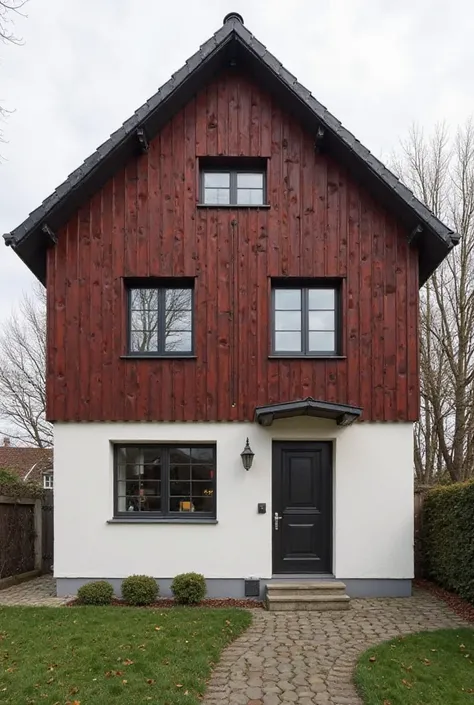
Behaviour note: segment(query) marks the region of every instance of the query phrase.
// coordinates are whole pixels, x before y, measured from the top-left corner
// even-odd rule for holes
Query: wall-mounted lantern
[[[245,447],[241,454],[242,462],[244,469],[248,471],[251,467],[253,462],[254,455],[255,455],[249,445],[249,439],[247,438]]]

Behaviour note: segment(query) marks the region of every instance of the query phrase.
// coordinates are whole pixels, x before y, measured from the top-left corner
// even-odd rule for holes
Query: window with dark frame
[[[221,168],[204,166],[201,170],[201,203],[205,205],[225,206],[229,205],[242,206],[260,206],[266,204],[266,175],[263,166],[253,168],[243,166],[239,167],[236,163],[235,167],[225,167]]]
[[[172,285],[155,286],[145,279],[143,283],[135,283],[128,286],[129,325],[128,330],[128,353],[133,355],[154,356],[179,356],[193,353],[193,289],[191,284],[176,283]]]
[[[194,518],[216,518],[216,450],[214,445],[193,445],[189,444],[169,445],[128,445],[115,445],[114,516],[121,517],[138,518],[142,516],[185,519]]]
[[[317,285],[305,286],[296,286],[274,285],[272,289],[272,309],[273,315],[272,338],[272,354],[284,356],[333,356],[339,354],[339,291],[337,286],[323,283]]]

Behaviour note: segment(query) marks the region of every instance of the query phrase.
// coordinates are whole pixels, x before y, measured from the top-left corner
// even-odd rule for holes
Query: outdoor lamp
[[[241,454],[242,462],[244,469],[248,471],[251,467],[253,462],[254,455],[255,455],[249,445],[249,439],[247,438],[245,447]]]

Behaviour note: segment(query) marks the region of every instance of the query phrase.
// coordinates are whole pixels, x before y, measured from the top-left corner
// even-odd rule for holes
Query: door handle
[[[283,517],[279,515],[278,512],[275,512],[274,515],[274,527],[275,531],[278,531],[279,529],[279,522],[282,518]]]

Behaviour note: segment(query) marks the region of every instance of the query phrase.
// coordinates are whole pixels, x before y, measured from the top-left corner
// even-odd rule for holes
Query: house
[[[49,448],[31,447],[22,446],[20,447],[12,446],[9,437],[4,437],[3,443],[0,447],[0,469],[5,469],[13,473],[20,479],[24,481],[33,482],[40,485],[45,489],[53,489],[53,450]]]
[[[244,596],[284,579],[341,579],[352,596],[409,595],[413,573],[413,425],[419,414],[418,290],[459,240],[310,94],[249,31],[238,13],[229,13],[217,33],[5,240],[48,290],[47,416],[55,428],[55,572],[58,594],[72,594],[85,582],[104,577],[119,590],[122,578],[136,572],[155,576],[166,595],[173,576],[190,570],[205,574],[210,596]]]

